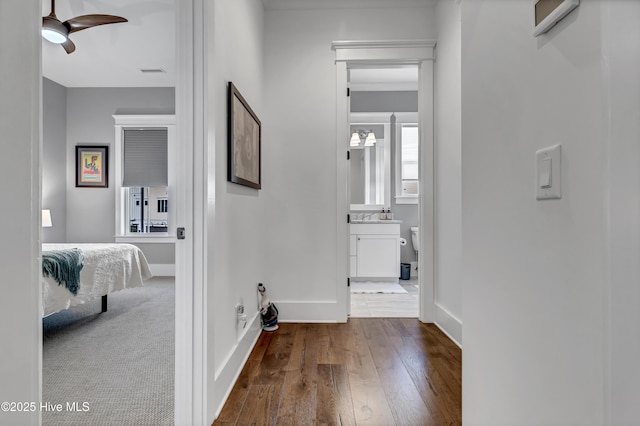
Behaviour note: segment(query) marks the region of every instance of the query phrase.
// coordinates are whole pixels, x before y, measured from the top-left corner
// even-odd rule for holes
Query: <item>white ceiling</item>
[[[262,0],[263,4],[266,9],[322,9],[367,8],[387,8],[410,7],[432,7],[436,5],[439,0]]]
[[[125,17],[129,22],[99,26],[74,33],[69,36],[76,46],[76,52],[67,54],[62,47],[42,39],[43,72],[44,76],[66,87],[169,87],[175,85],[175,0],[56,0],[56,16],[62,21],[81,15],[90,14],[107,14]],[[43,0],[42,16],[48,15],[50,11],[50,0]],[[140,69],[164,69],[166,73],[143,73]]]
[[[42,40],[43,71],[44,76],[66,87],[175,87],[175,16],[176,0],[56,0],[56,15],[62,21],[84,14],[109,14],[126,18],[129,22],[99,26],[71,34],[70,38],[76,44],[76,51],[68,55],[61,46]],[[438,0],[262,0],[266,9],[364,8],[417,7],[434,6]],[[369,84],[370,90],[417,90],[417,73],[414,83],[408,83],[410,70],[402,69],[387,70],[377,77],[369,75],[371,70],[358,70],[352,77],[351,84]],[[50,0],[43,0],[42,15],[48,15],[50,11]],[[143,73],[140,69],[163,69],[165,73]],[[391,89],[381,88],[391,83],[400,85]],[[415,89],[406,84],[415,84]]]

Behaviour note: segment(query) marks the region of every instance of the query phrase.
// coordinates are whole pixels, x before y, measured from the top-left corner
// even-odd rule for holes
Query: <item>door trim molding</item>
[[[185,227],[186,239],[176,241],[175,360],[175,410],[174,419],[176,425],[207,425],[207,380],[206,289],[204,284],[206,268],[204,257],[204,239],[206,228],[204,201],[206,197],[205,151],[205,76],[204,31],[205,9],[204,0],[186,0],[176,4],[176,122],[177,137],[181,147],[177,155],[178,170],[176,194],[176,226]]]
[[[358,62],[368,64],[414,64],[418,65],[424,61],[431,61],[435,60],[435,54],[436,40],[379,40],[377,41],[336,41],[332,42],[332,48],[336,53],[336,62],[345,61],[352,65]]]
[[[338,320],[346,322],[349,312],[347,287],[343,285],[349,275],[348,267],[349,245],[348,225],[345,219],[349,213],[348,190],[348,164],[345,153],[348,149],[349,131],[349,104],[347,96],[348,76],[348,68],[359,68],[413,64],[419,66],[419,81],[418,114],[420,130],[419,221],[420,232],[419,267],[420,302],[419,319],[423,322],[434,322],[436,318],[436,308],[434,303],[435,275],[435,224],[434,123],[434,69],[436,40],[380,40],[366,41],[348,40],[332,42],[331,48],[335,51],[336,74],[337,124],[336,129],[337,175],[336,242],[337,270],[336,275],[338,308],[340,313]]]

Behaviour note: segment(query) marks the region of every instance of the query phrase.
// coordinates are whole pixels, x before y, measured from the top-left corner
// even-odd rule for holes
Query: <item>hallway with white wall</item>
[[[465,425],[515,425],[536,424],[633,425],[640,415],[636,397],[640,391],[638,289],[640,161],[638,114],[640,109],[638,25],[640,3],[622,0],[585,2],[547,34],[535,39],[530,33],[531,5],[529,1],[461,0],[461,11],[461,245],[455,238],[455,220],[440,209],[438,233],[440,252],[439,283],[456,282],[455,258],[460,249],[462,286],[444,289],[435,297],[464,323],[463,404]],[[304,9],[262,8],[261,1],[211,1],[208,11],[209,94],[208,176],[206,253],[208,257],[207,309],[209,421],[233,378],[232,354],[242,360],[248,348],[239,346],[232,309],[242,297],[250,307],[257,280],[265,280],[275,300],[331,305],[336,302],[335,215],[335,76],[331,41],[338,39],[426,39],[449,36],[436,21],[455,18],[443,2],[435,15],[432,7],[370,9]],[[2,217],[10,223],[2,247],[5,282],[38,282],[39,194],[39,172],[39,98],[37,4],[32,0],[3,6],[1,50],[16,61],[1,62],[3,115],[0,119],[5,140],[22,142],[2,145],[5,162],[2,194],[11,196],[14,204]],[[15,344],[3,346],[2,382],[3,399],[38,399],[39,361],[34,287],[4,286],[2,338]],[[225,84],[231,79],[237,82],[265,123],[263,169],[264,189],[257,195],[230,188],[225,179]],[[543,202],[535,201],[534,151],[555,143],[563,144],[563,199]],[[438,138],[455,142],[437,151],[439,160],[456,166],[456,125],[439,122]],[[438,169],[439,182],[456,182],[456,167]],[[14,424],[38,424],[38,413],[24,413]],[[458,196],[451,191],[438,201],[457,209]],[[308,320],[331,320],[319,312],[310,312]],[[454,68],[456,57],[441,57]],[[456,302],[455,292],[461,291],[462,304]],[[312,278],[302,287],[301,276]],[[353,26],[364,20],[374,25]],[[450,108],[439,102],[440,112]]]
[[[337,267],[336,248],[340,237],[336,221],[336,155],[336,76],[335,53],[331,50],[332,42],[339,40],[420,40],[436,38],[435,8],[412,2],[358,8],[349,3],[326,2],[326,6],[299,5],[288,8],[280,6],[282,2],[267,2],[265,16],[265,98],[269,103],[265,116],[265,141],[269,148],[264,151],[265,206],[264,217],[269,225],[264,231],[265,283],[271,283],[271,296],[282,305],[281,316],[283,320],[318,321],[336,321],[335,311],[339,298],[338,285],[346,286],[346,271],[343,283],[336,283]],[[367,22],[367,25],[351,25],[355,22]]]

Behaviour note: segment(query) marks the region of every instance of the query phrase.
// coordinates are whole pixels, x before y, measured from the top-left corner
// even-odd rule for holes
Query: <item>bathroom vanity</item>
[[[350,224],[350,269],[352,278],[385,279],[397,280],[399,275],[400,261],[400,220],[381,220],[379,221],[366,221]]]

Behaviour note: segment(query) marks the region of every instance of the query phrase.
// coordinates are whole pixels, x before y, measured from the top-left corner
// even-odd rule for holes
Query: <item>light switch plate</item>
[[[559,199],[562,197],[561,188],[561,145],[559,144],[536,151],[536,174],[535,178],[536,190],[536,200],[549,199]]]

